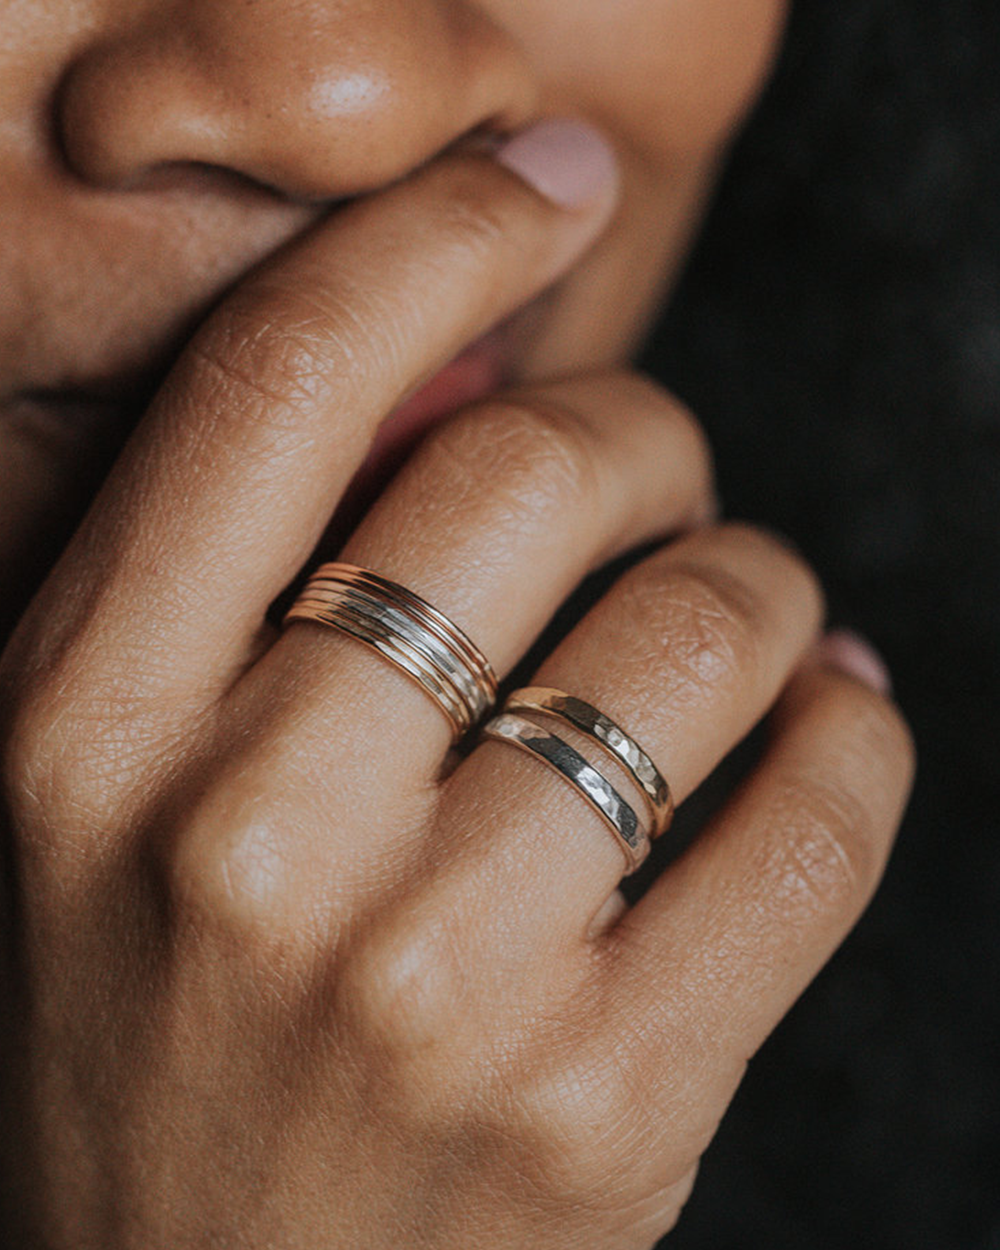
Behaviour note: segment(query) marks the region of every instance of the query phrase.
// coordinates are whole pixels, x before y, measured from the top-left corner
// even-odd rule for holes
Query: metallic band
[[[642,864],[650,850],[649,835],[640,823],[635,811],[602,774],[564,740],[516,714],[505,711],[485,724],[481,732],[484,737],[506,742],[533,755],[568,780],[598,813],[615,834],[626,861],[626,875],[631,874]]]
[[[558,689],[543,687],[529,687],[516,690],[504,701],[504,711],[532,711],[563,719],[597,743],[619,761],[632,777],[646,799],[651,818],[650,839],[658,838],[669,828],[674,812],[673,798],[668,784],[651,759],[635,740],[613,721],[593,706]]]
[[[454,623],[413,592],[368,570],[340,562],[326,563],[314,572],[284,618],[285,626],[296,620],[309,620],[341,630],[373,647],[422,686],[431,695],[448,718],[456,742],[495,704],[498,680],[488,660]]]

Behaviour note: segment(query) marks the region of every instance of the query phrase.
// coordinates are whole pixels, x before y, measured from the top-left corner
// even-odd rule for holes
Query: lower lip
[[[78,469],[81,465],[81,457],[87,461],[101,462],[114,455],[120,446],[122,419],[121,406],[72,391],[33,391],[20,394],[0,407],[0,421],[5,427],[20,431],[51,454],[65,457]]]

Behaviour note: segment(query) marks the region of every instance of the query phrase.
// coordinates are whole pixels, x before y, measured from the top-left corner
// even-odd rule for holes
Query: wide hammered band
[[[593,706],[562,691],[546,687],[528,687],[513,691],[504,702],[503,711],[484,725],[482,736],[504,741],[534,755],[569,781],[600,815],[616,837],[626,861],[626,876],[637,870],[649,853],[651,841],[664,833],[673,819],[674,803],[669,786],[646,752],[618,725]],[[631,805],[592,763],[561,737],[519,714],[523,711],[564,721],[593,741],[621,765],[641,792],[648,810],[648,823],[641,821]]]
[[[321,565],[311,576],[283,620],[286,626],[296,620],[306,620],[337,628],[370,645],[417,682],[430,694],[449,720],[456,742],[495,704],[498,680],[488,660],[462,631],[442,613],[410,590],[369,570],[339,561]]]

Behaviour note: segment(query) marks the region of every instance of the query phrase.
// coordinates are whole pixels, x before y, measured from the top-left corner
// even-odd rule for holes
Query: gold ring
[[[498,679],[486,657],[451,620],[412,591],[371,571],[343,562],[325,563],[312,574],[283,620],[284,627],[297,620],[311,621],[342,630],[377,650],[430,694],[449,720],[455,742],[471,729],[496,702]]]

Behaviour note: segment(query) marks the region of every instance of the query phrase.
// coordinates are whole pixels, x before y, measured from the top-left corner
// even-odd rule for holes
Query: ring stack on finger
[[[324,564],[314,572],[284,619],[285,626],[296,620],[309,620],[340,629],[374,648],[420,684],[429,693],[448,718],[456,742],[492,708],[497,696],[497,678],[488,660],[455,624],[415,593],[371,571],[349,564],[335,562]]]
[[[674,806],[669,784],[640,745],[618,725],[593,706],[562,691],[547,687],[528,687],[513,691],[504,702],[503,710],[483,727],[482,736],[506,742],[536,757],[572,784],[612,830],[624,855],[627,876],[636,870],[649,854],[651,841],[664,833],[672,821]],[[563,738],[520,713],[562,720],[592,741],[624,769],[643,796],[647,817],[644,821],[608,778],[592,763]]]

